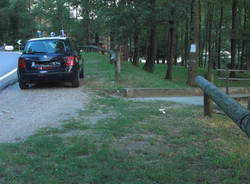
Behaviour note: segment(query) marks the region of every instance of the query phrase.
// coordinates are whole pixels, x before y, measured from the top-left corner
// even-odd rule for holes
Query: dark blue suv
[[[28,84],[32,83],[36,83],[59,82],[59,81],[66,82],[72,82],[72,87],[79,87],[80,83],[80,78],[84,78],[84,72],[83,59],[78,50],[74,46],[72,42],[69,38],[65,37],[45,37],[41,38],[36,38],[28,40],[26,44],[22,54],[19,58],[18,63],[18,76],[19,86],[22,90],[28,88]]]

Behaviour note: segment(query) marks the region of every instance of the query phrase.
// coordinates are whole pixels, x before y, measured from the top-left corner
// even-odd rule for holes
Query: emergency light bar
[[[51,32],[50,35],[50,37],[55,37],[55,33],[53,32]]]
[[[40,38],[42,37],[42,33],[39,29],[37,32],[37,37]],[[64,30],[60,30],[60,35],[61,37],[65,37],[65,34]],[[55,37],[56,36],[54,32],[51,32],[50,35],[50,37]]]

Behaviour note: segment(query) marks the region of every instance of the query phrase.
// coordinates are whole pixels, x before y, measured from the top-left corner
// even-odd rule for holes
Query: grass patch
[[[115,71],[114,66],[109,63],[109,56],[98,55],[95,53],[85,53],[84,56],[88,62],[85,62],[86,74],[92,77],[91,81],[96,81],[92,87],[97,87],[101,89],[111,89],[118,90],[122,88],[128,87],[135,88],[180,88],[187,87],[185,83],[181,83],[177,81],[171,81],[165,80],[154,74],[146,72],[139,67],[134,67],[131,63],[125,62],[121,62],[121,80],[119,84],[114,83],[115,77]]]
[[[0,183],[94,183],[98,184],[109,183],[149,183],[235,183],[247,183],[249,179],[250,165],[249,153],[250,147],[249,138],[238,129],[229,119],[221,115],[211,119],[202,118],[202,108],[186,106],[177,109],[173,103],[157,102],[135,102],[108,96],[96,96],[88,105],[88,109],[99,105],[99,109],[91,111],[82,111],[77,119],[72,119],[65,121],[61,133],[64,134],[73,130],[87,131],[88,135],[84,134],[80,135],[62,136],[56,131],[47,130],[50,132],[44,135],[40,133],[30,137],[22,143],[10,144],[1,144],[0,149]],[[89,124],[83,117],[98,115],[98,113],[104,113],[108,115],[94,124]],[[166,115],[159,111],[161,107],[166,107]]]
[[[121,88],[129,87],[130,88],[185,88],[189,87],[186,84],[188,74],[186,68],[182,66],[173,66],[173,81],[164,80],[167,68],[165,64],[155,64],[155,70],[153,74],[146,72],[142,69],[143,65],[141,63],[139,67],[134,67],[131,63],[127,62],[121,62],[121,81],[118,85],[113,83],[115,76],[114,69],[114,65],[109,64],[109,57],[101,55],[94,53],[85,53],[84,57],[89,61],[85,63],[86,70],[86,74],[93,76],[92,80],[96,81],[96,79],[101,80],[101,84],[95,83],[95,86],[104,89],[111,89],[118,90]],[[249,87],[250,83],[249,81],[230,81],[230,87]],[[217,73],[214,69],[214,84],[219,87],[225,87],[225,80],[219,80]],[[250,73],[241,73],[237,72],[237,77],[250,78]],[[198,75],[204,76],[208,69],[202,68],[198,68]],[[223,78],[223,72],[219,75]],[[97,62],[101,60],[103,62]]]
[[[61,128],[49,128],[43,129],[23,142],[10,144],[0,144],[0,183],[27,184],[31,183],[42,184],[57,184],[61,183],[70,184],[84,183],[89,184],[148,184],[157,183],[161,184],[170,183],[201,183],[205,184],[212,183],[250,183],[250,144],[249,139],[231,120],[224,116],[216,115],[212,119],[203,118],[203,109],[199,107],[178,105],[159,101],[149,102],[139,102],[110,96],[105,92],[109,85],[114,89],[119,87],[114,84],[102,85],[103,79],[113,81],[111,75],[104,70],[105,76],[97,71],[104,68],[97,68],[89,70],[90,79],[87,84],[90,89],[95,91],[85,110],[80,111],[77,116],[64,121]],[[166,110],[165,114],[158,110],[162,108]],[[93,67],[99,64],[92,62]],[[89,59],[96,59],[93,55]]]

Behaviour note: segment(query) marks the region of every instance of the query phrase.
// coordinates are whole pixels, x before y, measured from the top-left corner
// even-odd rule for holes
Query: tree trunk
[[[132,43],[134,39],[131,37],[129,39],[129,49],[128,58],[131,63],[133,63],[133,52],[132,49],[133,51],[132,47]]]
[[[95,43],[98,47],[99,45],[99,36],[96,32],[95,34]]]
[[[246,45],[246,52],[247,56],[246,58],[247,62],[246,60],[247,64],[247,70],[250,70],[250,44],[249,42],[247,47]]]
[[[174,56],[173,55],[174,61],[174,65],[177,65],[177,61],[178,57],[177,59],[178,55],[178,31],[176,30],[176,26],[174,26],[174,41],[173,45],[174,43],[173,48],[174,46],[173,50],[174,48],[173,52]]]
[[[89,6],[89,0],[85,0],[87,1],[82,1],[82,7],[84,7],[85,11],[82,11],[83,21],[82,20],[83,24],[83,28],[84,27],[86,32],[85,33],[85,37],[84,35],[85,41],[85,42],[88,46],[90,43],[90,25],[91,27],[90,22],[90,12],[91,14]]]
[[[128,61],[128,45],[127,41],[121,45],[120,46],[120,61]]]
[[[217,65],[219,70],[221,67],[221,48],[222,32],[222,26],[223,20],[224,10],[223,6],[224,8],[224,0],[220,0],[220,15],[219,28],[218,39],[217,58]]]
[[[185,38],[185,44],[184,59],[184,65],[186,69],[187,67],[187,62],[188,56],[189,42],[189,20],[190,19],[186,18],[186,23]]]
[[[213,69],[216,69],[217,65],[216,58],[217,60],[217,54],[218,44],[218,40],[217,42],[218,38],[218,34],[219,30],[218,25],[215,25],[214,31],[215,29],[215,33],[216,37],[215,35],[213,40],[212,38],[213,42],[212,40],[213,44],[211,45],[213,45],[212,50],[212,57],[213,65]]]
[[[245,54],[246,58],[245,58],[246,60],[247,70],[250,70],[250,36],[246,36],[245,40],[246,38],[245,45],[246,43],[245,48]],[[247,34],[247,30],[249,31],[250,29],[250,12],[248,7],[247,9],[247,5],[249,5],[249,2],[248,4],[246,3],[250,1],[248,0],[245,1],[245,6],[246,20],[249,20],[246,23],[246,28],[245,32],[246,30],[245,34],[248,35],[249,35],[249,32]]]
[[[174,62],[175,46],[175,30],[174,26],[175,28],[175,22],[173,21],[168,22],[170,23],[169,36],[170,41],[168,42],[170,43],[169,48],[169,54],[170,52],[169,58],[167,63],[168,65],[166,74],[165,79],[170,80],[172,80],[172,66]]]
[[[134,48],[133,61],[133,65],[138,66],[139,66],[139,32],[137,28],[134,33]]]
[[[206,25],[205,26],[204,35],[205,39],[204,42],[205,50],[205,54],[204,69],[207,65],[208,61],[208,33],[209,31],[208,26],[209,14],[208,11],[206,17],[205,21]]]
[[[153,73],[154,69],[154,67],[156,56],[156,51],[157,37],[157,33],[156,24],[154,27],[152,24],[151,28],[150,39],[150,43],[148,49],[148,54],[146,62],[143,68],[144,70],[149,72],[152,73]]]
[[[245,48],[246,44],[246,41],[244,40],[242,40],[242,44],[241,57],[240,64],[241,62],[240,69],[243,70],[244,60],[246,59],[245,54],[246,56],[245,52],[246,54],[246,46]],[[247,7],[246,9],[247,4],[247,0],[244,0],[244,18],[243,27],[243,31],[246,32],[247,30]]]
[[[180,51],[181,62],[181,66],[184,66],[184,60],[185,46],[185,30],[182,29],[181,34],[181,39],[180,43],[181,47],[180,46],[181,52]]]
[[[205,55],[204,68],[207,66],[208,62],[208,41],[207,34],[208,30],[206,30],[206,34],[205,47]]]
[[[156,59],[157,64],[160,64],[160,62],[159,59],[160,61],[159,54],[159,50],[157,50]]]
[[[148,52],[148,56],[145,64],[144,65],[143,69],[148,72],[153,73],[154,70],[154,66],[156,57],[157,45],[157,27],[156,23],[154,19],[152,19],[150,25],[150,36]],[[152,10],[155,10],[156,6],[156,0],[151,0],[151,6]]]
[[[31,0],[29,0],[28,3],[28,10],[30,16],[31,14]]]
[[[115,35],[113,30],[112,29],[111,27],[110,36],[110,48],[111,50],[115,50]]]
[[[190,51],[190,59],[188,62],[188,77],[187,84],[190,86],[196,86],[195,81],[196,80],[194,80],[197,74],[198,67],[199,53],[199,0],[192,0],[191,5],[191,29],[190,40],[191,44]]]
[[[201,53],[200,57],[201,61],[201,67],[204,67],[205,62],[204,61],[204,57],[205,43],[205,35],[203,32],[204,36],[202,40],[201,39],[202,43],[201,46],[201,50],[200,55]]]
[[[213,66],[212,51],[212,33],[213,25],[212,27],[213,23],[213,14],[214,6],[212,3],[211,5],[208,11],[209,11],[208,14],[209,14],[208,17],[208,79],[210,78],[212,71]]]
[[[89,15],[90,14],[86,13],[85,17],[86,15],[86,20],[82,22],[85,24],[83,25],[86,29],[85,36],[84,35],[85,41],[85,42],[88,46],[90,43],[90,21],[88,17],[89,17]]]
[[[64,20],[63,19],[63,4],[60,3],[62,2],[56,2],[56,16],[58,21],[57,24],[58,22],[57,27],[58,30],[64,29],[63,24]]]
[[[167,63],[167,59],[164,57],[162,61],[162,64],[166,64]]]
[[[237,12],[238,0],[233,0],[232,5],[232,30],[231,47],[231,64],[230,68],[233,69],[237,68],[236,67],[236,38],[237,30],[236,26],[237,22]],[[235,77],[235,72],[231,72],[230,75],[230,77]]]
[[[201,27],[201,14],[202,10],[201,9],[201,1],[199,0],[198,4],[199,2],[199,67],[203,66],[202,65],[202,53],[203,51],[201,47],[202,47],[201,42],[201,31],[200,33]]]

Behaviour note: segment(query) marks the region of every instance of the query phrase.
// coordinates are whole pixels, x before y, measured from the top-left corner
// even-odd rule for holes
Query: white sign
[[[191,53],[195,53],[196,51],[196,44],[191,44],[190,51]]]
[[[17,43],[19,45],[21,45],[21,40],[18,40]]]

